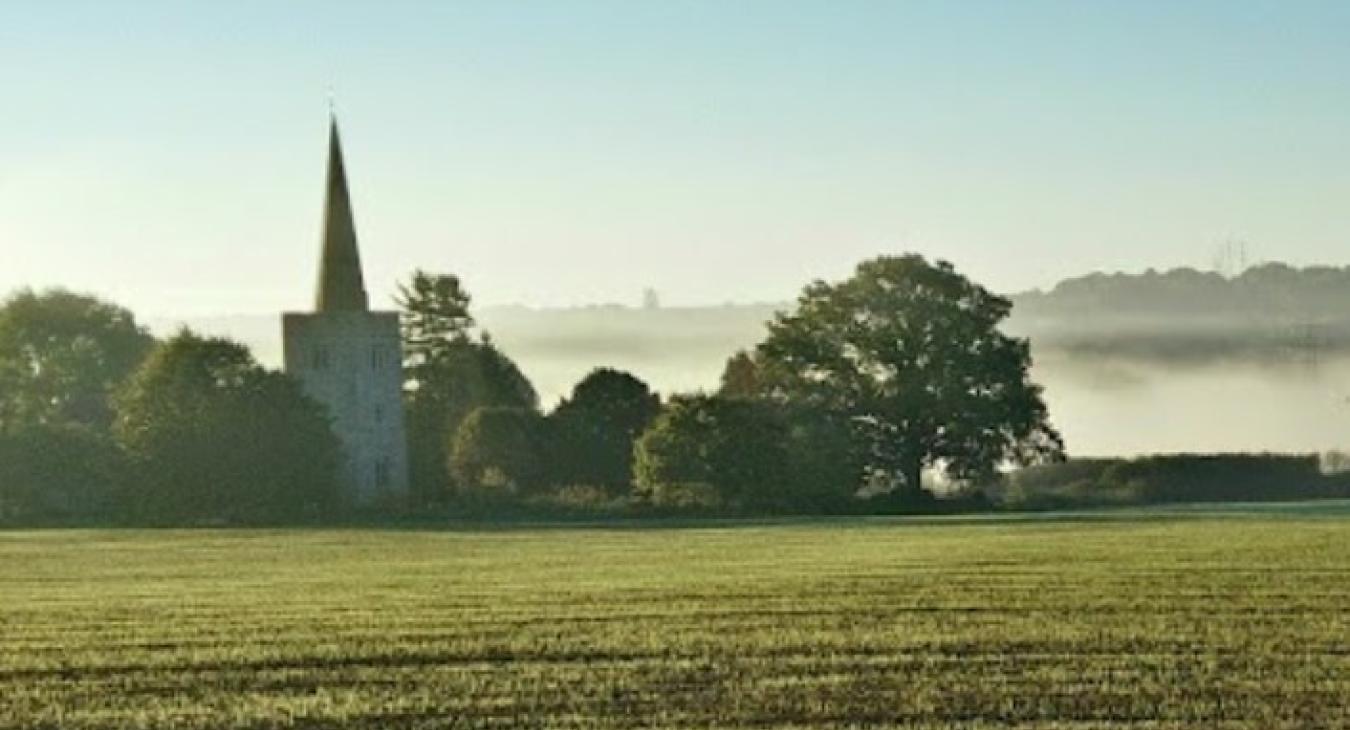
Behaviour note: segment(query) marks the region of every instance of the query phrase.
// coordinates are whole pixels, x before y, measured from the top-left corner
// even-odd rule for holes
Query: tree
[[[449,447],[463,420],[478,407],[521,408],[538,411],[538,397],[533,387],[516,365],[484,334],[475,339],[469,308],[470,297],[456,277],[416,271],[407,285],[400,286],[399,304],[403,308],[402,325],[405,354],[405,383],[411,480],[414,492],[423,500],[435,500],[447,494],[452,475],[447,470]]]
[[[29,376],[28,369],[15,360],[0,358],[0,434],[26,423],[38,420],[27,415],[35,409],[33,401],[25,386]]]
[[[633,443],[660,411],[660,399],[643,381],[626,372],[608,368],[596,368],[574,387],[571,397],[561,402],[549,417],[553,442],[551,464],[555,471],[553,476],[561,483],[593,485],[612,491],[627,489],[632,483]]]
[[[762,511],[817,513],[838,511],[854,498],[860,483],[861,466],[854,452],[847,423],[833,414],[805,404],[786,404],[763,399],[699,395],[674,396],[635,444],[635,480],[639,491],[660,501],[664,492],[690,487],[710,489],[731,505]]]
[[[144,358],[155,342],[128,310],[92,297],[58,290],[37,293],[24,289],[0,304],[0,429],[21,424],[78,424],[105,431],[112,421],[111,395]]]
[[[542,475],[541,460],[542,419],[535,410],[521,408],[486,407],[476,409],[464,419],[454,436],[451,447],[450,467],[462,491],[496,491],[507,495],[530,491],[540,484]]]
[[[767,496],[785,484],[789,476],[785,452],[786,430],[782,422],[774,417],[773,404],[749,400],[736,400],[704,395],[675,396],[635,444],[635,481],[640,492],[659,499],[664,491],[688,487],[709,487],[729,503],[745,506],[760,506],[773,500]]]
[[[413,387],[417,385],[422,377],[430,376],[437,363],[444,358],[455,344],[469,340],[474,321],[469,312],[471,297],[455,275],[433,275],[419,269],[413,272],[408,283],[399,285],[396,300],[403,311],[400,322],[406,365]]]
[[[465,341],[453,343],[437,361],[434,367],[424,370],[419,387],[408,394],[408,420],[411,469],[414,488],[423,499],[434,499],[448,492],[452,475],[446,471],[447,448],[465,418],[476,409],[487,407],[518,408],[538,412],[538,397],[533,387],[517,366],[489,342]]]
[[[262,369],[243,346],[225,339],[203,338],[184,330],[158,347],[131,379],[117,402],[116,437],[132,459],[136,477],[128,496],[137,515],[158,520],[202,520],[261,521],[290,519],[333,505],[341,449],[323,408],[303,394],[298,384],[287,375]]]
[[[108,517],[114,512],[119,489],[123,483],[125,459],[106,433],[78,424],[23,423],[0,434],[0,519],[46,519]]]
[[[862,485],[865,466],[855,440],[851,421],[844,415],[813,404],[776,403],[776,416],[783,424],[783,457],[788,473],[786,481],[775,490],[772,501],[782,509],[814,514],[847,511],[855,500]]]
[[[930,264],[919,255],[874,258],[859,265],[852,279],[833,284],[818,281],[805,288],[794,313],[779,313],[769,325],[769,336],[756,350],[766,398],[814,405],[849,418],[867,469],[896,486],[900,497],[920,494],[922,471],[937,466],[956,481],[984,478],[1004,462],[1026,464],[1063,457],[1062,439],[1050,423],[1040,388],[1029,380],[1030,357],[1028,342],[1001,334],[997,327],[1010,313],[1011,303],[963,277],[947,261]]]
[[[736,398],[755,397],[761,394],[761,378],[759,365],[751,354],[743,350],[739,350],[726,362],[720,381],[719,395]]]

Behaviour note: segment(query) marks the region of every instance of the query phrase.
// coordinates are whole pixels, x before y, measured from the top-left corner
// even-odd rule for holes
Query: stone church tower
[[[346,457],[342,477],[347,500],[360,505],[399,499],[408,493],[408,472],[402,392],[402,355],[397,312],[371,311],[364,283],[336,119],[330,123],[326,197],[316,303],[313,313],[287,313],[283,315],[284,371],[297,378],[308,395],[326,406]]]

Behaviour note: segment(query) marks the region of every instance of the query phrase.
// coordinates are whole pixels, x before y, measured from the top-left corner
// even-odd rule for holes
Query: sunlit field
[[[1142,727],[1328,728],[1350,726],[1350,511],[1342,508],[1129,513],[1083,518],[851,520],[670,527],[461,529],[444,531],[60,531],[0,533],[0,724],[6,727],[517,727],[602,726],[774,727],[888,725],[924,728],[1037,727]]]

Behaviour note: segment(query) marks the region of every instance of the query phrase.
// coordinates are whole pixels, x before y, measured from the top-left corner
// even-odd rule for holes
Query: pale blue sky
[[[6,2],[0,6],[0,289],[58,283],[111,296],[148,315],[259,312],[306,305],[312,293],[325,152],[326,88],[335,87],[370,289],[381,300],[412,266],[459,272],[481,303],[565,304],[636,299],[649,284],[673,304],[786,299],[814,276],[837,277],[866,255],[911,250],[946,258],[997,290],[1020,290],[1091,270],[1208,265],[1222,240],[1243,239],[1257,258],[1350,264],[1350,3],[1248,2],[635,2],[104,2]]]

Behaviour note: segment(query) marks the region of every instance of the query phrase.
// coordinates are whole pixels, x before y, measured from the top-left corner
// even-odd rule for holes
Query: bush
[[[603,508],[612,504],[615,500],[605,488],[591,485],[568,485],[557,489],[543,495],[543,502],[567,509],[590,510]]]
[[[1104,483],[1128,489],[1140,503],[1214,501],[1260,501],[1317,498],[1334,496],[1334,489],[1323,479],[1317,455],[1237,454],[1179,454],[1156,456],[1113,464],[1102,476]]]
[[[631,496],[615,496],[603,487],[592,485],[569,485],[549,490],[527,499],[525,505],[531,513],[544,517],[571,519],[598,519],[627,517],[637,515],[635,502]]]
[[[717,500],[731,509],[758,512],[825,513],[847,511],[861,481],[861,462],[854,450],[847,419],[806,405],[786,405],[766,400],[697,395],[674,397],[636,444],[635,479],[638,490],[656,505],[694,498],[701,502],[708,491],[717,495]]]
[[[537,411],[537,396],[531,384],[509,358],[488,341],[474,342],[467,339],[458,339],[439,345],[435,359],[408,369],[407,414],[411,479],[416,501],[439,502],[453,489],[454,473],[447,470],[453,458],[454,438],[467,417],[479,408],[507,408]]]
[[[51,520],[87,519],[108,516],[115,510],[118,491],[124,483],[125,463],[122,453],[110,439],[93,429],[76,425],[52,425],[37,424],[19,428],[0,436],[0,520],[16,522]]]
[[[1345,476],[1324,474],[1318,455],[1240,454],[1180,454],[1147,456],[1134,459],[1084,459],[1031,467],[1011,473],[1006,479],[1007,487],[1003,500],[1005,506],[1023,509],[1045,509],[1111,505],[1239,501],[1270,501],[1350,497],[1350,481]]]
[[[682,512],[695,511],[716,511],[724,508],[724,501],[718,491],[713,485],[705,483],[674,483],[665,485],[652,494],[651,501],[654,506],[664,509]]]
[[[1020,509],[1061,509],[1131,503],[1136,498],[1124,490],[1105,481],[1104,476],[1108,469],[1123,461],[1119,459],[1090,458],[1086,459],[1072,459],[1064,462],[1034,465],[1014,471],[1004,479],[1006,487],[1001,500],[1004,505]]]
[[[1055,491],[1080,487],[1100,482],[1103,474],[1107,469],[1121,462],[1120,459],[1087,458],[1069,460],[1064,462],[1033,465],[1013,472],[1009,477],[1010,485],[1032,491]]]
[[[476,409],[464,421],[455,433],[450,450],[450,469],[461,492],[488,492],[507,495],[517,495],[535,490],[542,482],[542,418],[534,411],[522,408],[489,407]]]
[[[670,503],[676,493],[697,485],[715,492],[723,502],[738,506],[761,506],[773,501],[773,493],[788,482],[786,429],[769,403],[699,395],[674,398],[635,444],[635,480],[638,491],[655,503]]]

